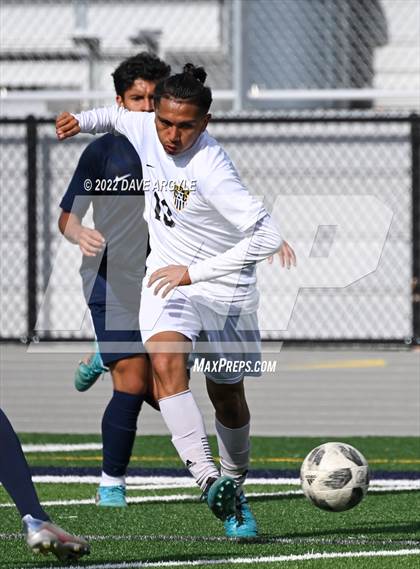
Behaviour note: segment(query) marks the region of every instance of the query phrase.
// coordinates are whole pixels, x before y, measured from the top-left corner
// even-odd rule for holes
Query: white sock
[[[125,486],[125,476],[117,477],[110,476],[108,475],[103,471],[102,472],[100,483],[100,486],[108,486],[106,487],[115,486]]]
[[[212,477],[216,478],[220,476],[210,451],[204,424],[201,414],[190,390],[168,397],[159,400],[160,411],[167,426],[172,435],[172,442],[176,449],[180,457],[200,486],[204,491],[208,478]]]
[[[250,446],[250,423],[242,427],[233,429],[226,427],[215,418],[215,423],[218,446],[221,465],[221,474],[225,476],[229,476],[235,480],[238,486],[238,493],[240,492],[246,477],[249,466]]]

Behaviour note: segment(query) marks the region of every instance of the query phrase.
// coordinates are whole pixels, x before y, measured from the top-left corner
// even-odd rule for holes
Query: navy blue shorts
[[[139,354],[145,354],[139,327],[139,317],[141,282],[136,275],[124,275],[111,285],[100,272],[96,275],[91,271],[81,271],[85,297],[90,310],[101,356],[105,365]]]

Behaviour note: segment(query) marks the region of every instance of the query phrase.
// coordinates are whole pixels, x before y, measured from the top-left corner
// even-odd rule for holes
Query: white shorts
[[[198,370],[203,372],[208,378],[217,383],[235,383],[247,376],[261,376],[261,344],[257,313],[241,314],[236,306],[232,305],[227,315],[218,313],[209,306],[210,302],[204,304],[202,296],[199,300],[182,293],[182,287],[176,289],[170,297],[165,299],[153,294],[153,287],[149,288],[143,284],[140,313],[140,328],[144,344],[157,333],[167,331],[175,331],[181,333],[192,341],[193,349],[188,361],[188,367],[193,367],[194,361],[198,359]]]

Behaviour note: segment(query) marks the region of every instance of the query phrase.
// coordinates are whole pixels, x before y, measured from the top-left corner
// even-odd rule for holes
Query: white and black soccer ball
[[[339,442],[328,442],[313,449],[306,457],[301,467],[300,475],[302,488],[305,495],[315,506],[325,510],[339,512],[351,509],[361,502],[367,491],[369,483],[369,469],[367,461],[359,451],[350,445]]]

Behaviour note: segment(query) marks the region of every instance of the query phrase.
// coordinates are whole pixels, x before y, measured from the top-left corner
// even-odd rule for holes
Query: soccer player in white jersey
[[[147,271],[143,284],[140,314],[140,329],[151,359],[158,390],[161,413],[172,435],[172,440],[181,458],[202,489],[213,512],[224,521],[228,537],[256,537],[257,526],[242,489],[248,468],[250,419],[243,383],[246,371],[217,372],[206,374],[209,394],[216,409],[216,431],[221,462],[221,478],[210,454],[203,420],[188,385],[187,356],[192,350],[204,353],[208,359],[228,358],[233,364],[239,360],[256,360],[260,355],[260,339],[257,319],[258,293],[256,287],[255,263],[279,251],[284,266],[295,264],[294,252],[282,238],[264,207],[244,188],[231,161],[219,144],[206,131],[212,98],[210,89],[204,85],[206,71],[188,64],[183,73],[172,76],[158,84],[155,93],[155,114],[132,113],[113,107],[84,112],[74,117],[66,113],[57,118],[57,136],[61,139],[83,132],[118,132],[126,136],[136,149],[142,161],[146,202],[145,217],[149,225],[151,252],[147,260]],[[206,346],[196,345],[198,340],[205,340]],[[232,480],[236,491],[232,499]],[[159,281],[155,289],[150,286]]]

